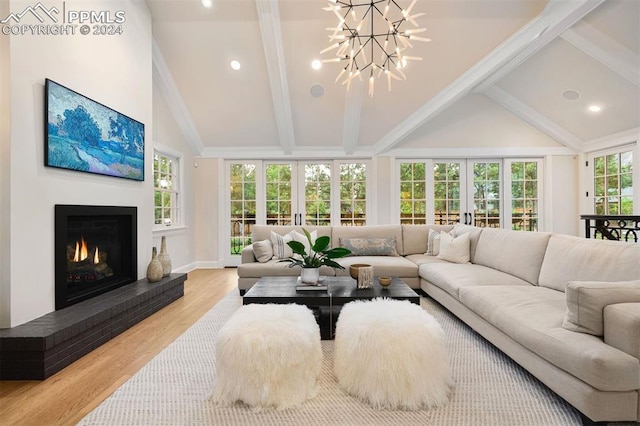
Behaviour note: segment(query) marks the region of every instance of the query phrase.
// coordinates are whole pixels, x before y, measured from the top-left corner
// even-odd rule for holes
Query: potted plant
[[[305,283],[311,283],[316,284],[319,280],[319,268],[323,265],[339,269],[345,269],[343,266],[333,260],[334,259],[344,257],[352,253],[349,249],[341,247],[329,248],[330,240],[330,236],[320,236],[313,242],[310,233],[303,227],[303,231],[309,243],[310,253],[307,253],[304,244],[298,241],[289,241],[287,243],[295,255],[279,262],[288,262],[290,268],[297,266],[302,267],[301,281]]]

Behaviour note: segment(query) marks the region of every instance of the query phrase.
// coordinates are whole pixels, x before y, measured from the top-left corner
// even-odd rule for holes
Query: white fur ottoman
[[[225,405],[240,401],[257,408],[269,408],[284,409],[296,406],[306,400],[315,397],[317,390],[317,381],[321,371],[322,361],[322,353],[320,341],[320,331],[313,314],[307,307],[293,304],[250,304],[242,307],[230,318],[220,331],[216,341],[216,361],[217,377],[212,399],[220,404]]]
[[[336,325],[334,369],[341,389],[376,408],[414,410],[442,405],[447,401],[452,383],[445,344],[444,332],[436,320],[418,305],[405,301],[378,298],[371,301],[356,301],[348,303],[343,307]]]

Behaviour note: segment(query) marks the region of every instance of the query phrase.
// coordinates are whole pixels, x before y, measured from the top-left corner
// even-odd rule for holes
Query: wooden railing
[[[581,215],[581,219],[585,221],[585,234],[586,238],[590,238],[615,240],[638,243],[640,236],[640,216],[624,215]]]

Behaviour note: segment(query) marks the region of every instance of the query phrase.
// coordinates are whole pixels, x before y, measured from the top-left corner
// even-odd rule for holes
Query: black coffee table
[[[295,291],[297,277],[279,277],[267,276],[262,278],[243,295],[243,304],[260,303],[260,304],[275,303],[280,304],[295,303],[308,306],[316,313],[321,329],[323,339],[333,339],[335,319],[342,305],[355,300],[369,300],[379,297],[384,297],[401,300],[407,300],[416,304],[420,303],[420,296],[400,279],[394,277],[390,286],[384,290],[378,281],[378,277],[374,277],[374,282],[372,287],[368,289],[357,289],[356,281],[350,277],[323,277],[323,281],[327,286],[328,290],[313,290]]]

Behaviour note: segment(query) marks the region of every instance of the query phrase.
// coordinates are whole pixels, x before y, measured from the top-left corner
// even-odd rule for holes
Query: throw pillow
[[[339,238],[339,242],[340,246],[349,249],[353,256],[398,256],[395,237],[391,237],[387,238]]]
[[[273,248],[272,244],[270,240],[265,240],[261,241],[253,242],[253,248],[254,254],[259,263],[264,263],[273,258]]]
[[[273,248],[273,259],[284,259],[292,257],[293,253],[292,249],[288,246],[288,242],[293,240],[293,231],[292,231],[285,235],[280,235],[271,230],[270,238]]]
[[[424,254],[431,256],[436,256],[439,254],[440,246],[440,233],[431,229],[429,229],[427,248],[427,252]]]
[[[640,280],[635,281],[613,282],[591,282],[569,281],[565,290],[567,306],[567,311],[562,326],[564,328],[573,331],[591,334],[602,337],[604,333],[604,325],[603,312],[605,306],[618,303],[640,303]]]
[[[455,238],[448,233],[444,232],[440,232],[440,249],[437,258],[454,263],[469,263],[470,259],[470,235],[467,233]]]

